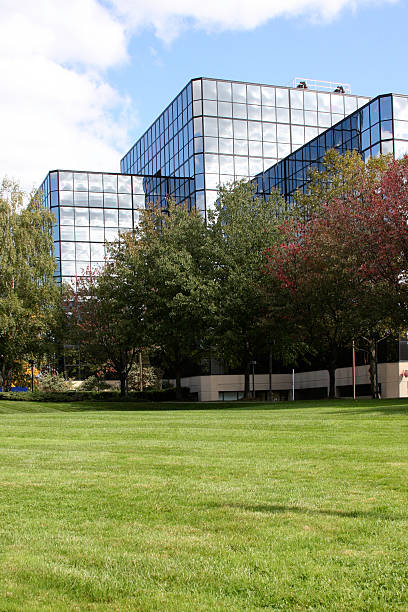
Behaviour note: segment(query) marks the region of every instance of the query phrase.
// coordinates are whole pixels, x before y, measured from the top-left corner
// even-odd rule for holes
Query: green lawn
[[[75,610],[106,611],[211,611],[306,610],[363,611],[408,610],[408,401],[353,402],[297,402],[293,404],[238,404],[194,405],[195,410],[168,404],[156,412],[147,405],[89,404],[45,404],[0,401],[0,611]]]

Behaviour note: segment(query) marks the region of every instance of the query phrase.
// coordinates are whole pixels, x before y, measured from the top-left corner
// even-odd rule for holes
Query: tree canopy
[[[46,349],[47,341],[52,340],[52,331],[56,323],[60,301],[60,293],[53,275],[56,265],[53,253],[52,226],[55,219],[49,210],[41,205],[39,196],[31,195],[27,206],[25,206],[25,195],[16,182],[4,180],[0,189],[0,385],[9,388],[14,374],[21,366],[21,361],[40,354]]]

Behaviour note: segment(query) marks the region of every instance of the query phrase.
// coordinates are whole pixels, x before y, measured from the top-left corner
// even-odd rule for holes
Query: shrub
[[[149,390],[141,392],[130,392],[125,398],[121,397],[119,391],[77,391],[73,390],[57,392],[45,392],[41,391],[27,392],[8,392],[0,393],[0,400],[25,401],[54,402],[96,401],[111,402],[144,402],[149,401],[153,402],[172,401],[176,401],[176,388],[162,390]],[[188,388],[182,388],[184,400],[193,401],[197,399],[196,395],[190,393]]]
[[[71,387],[70,382],[65,380],[64,375],[57,373],[48,373],[42,375],[38,379],[38,390],[46,392],[57,392],[68,391]]]
[[[85,380],[84,380],[78,388],[78,391],[101,391],[111,389],[110,385],[108,384],[102,379],[95,375],[92,375]]]

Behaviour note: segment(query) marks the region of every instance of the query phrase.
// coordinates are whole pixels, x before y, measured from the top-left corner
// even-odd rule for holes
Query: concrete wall
[[[182,378],[182,385],[190,388],[190,392],[197,392],[199,401],[219,401],[219,392],[233,391],[241,393],[244,389],[244,375],[213,375],[209,376],[199,376]],[[381,386],[383,398],[402,397],[408,397],[408,361],[378,365],[379,382]],[[329,387],[329,375],[327,370],[306,372],[295,372],[295,390]],[[291,398],[292,380],[292,373],[287,374],[273,374],[273,390],[288,391]],[[336,372],[336,386],[352,385],[352,367],[338,368]],[[369,369],[367,365],[356,367],[356,384],[370,384]],[[269,387],[269,374],[255,374],[255,391],[267,391]],[[250,381],[252,389],[252,375]]]

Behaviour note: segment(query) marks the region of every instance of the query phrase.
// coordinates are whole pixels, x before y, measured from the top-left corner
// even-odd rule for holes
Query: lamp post
[[[255,366],[257,362],[255,361],[251,361],[250,360],[249,365],[252,365],[252,398],[255,399]]]
[[[270,345],[269,352],[269,401],[273,402],[273,394],[272,377],[273,365],[272,356],[273,358],[272,351],[272,345]]]
[[[33,392],[34,388],[34,360],[30,358],[29,363],[31,367],[31,392]]]
[[[356,373],[355,352],[355,342],[353,338],[352,345],[352,376],[353,396],[354,401],[356,398]]]

